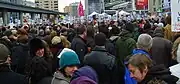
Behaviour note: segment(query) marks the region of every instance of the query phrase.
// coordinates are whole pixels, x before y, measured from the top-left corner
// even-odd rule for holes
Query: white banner
[[[179,8],[180,4],[180,0],[171,0],[171,10],[172,24],[172,28],[171,28],[173,32],[179,32],[180,30],[180,9]]]

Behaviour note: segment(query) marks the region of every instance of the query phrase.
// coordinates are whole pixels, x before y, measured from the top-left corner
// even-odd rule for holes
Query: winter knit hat
[[[73,83],[78,81],[81,82],[85,80],[81,80],[81,78],[80,77],[83,77],[84,76],[84,77],[87,77],[89,81],[90,82],[92,81],[96,83],[98,83],[98,77],[96,71],[92,67],[89,66],[85,66],[75,71],[71,79],[72,84],[79,84],[79,83]],[[76,79],[80,78],[79,80]],[[93,82],[92,84],[94,84]],[[81,81],[80,80],[81,80]],[[91,83],[90,83],[91,84]]]
[[[40,49],[44,48],[44,45],[42,40],[38,38],[35,38],[31,40],[29,44],[30,48],[31,54],[35,55],[36,51]]]
[[[13,35],[11,31],[12,30],[8,30],[4,32],[4,36],[10,37],[9,36]]]
[[[80,63],[78,56],[76,53],[67,51],[68,52],[64,52],[61,57],[59,61],[60,69],[62,69],[66,67],[67,66],[75,65],[79,65]]]
[[[55,38],[54,36],[51,42],[54,46],[55,45],[61,42],[61,38],[59,36],[55,36]]]
[[[7,59],[8,55],[10,55],[10,51],[9,50],[5,45],[1,44],[0,45],[0,63],[5,62]]]
[[[153,40],[151,36],[147,34],[142,34],[138,37],[137,46],[139,48],[147,48],[145,49],[149,48],[148,49],[152,47]]]
[[[96,35],[95,36],[95,44],[98,46],[104,46],[106,42],[106,37],[104,33],[100,33]]]
[[[97,83],[91,79],[85,76],[80,76],[82,77],[79,77],[76,79],[70,82],[70,84],[99,84]]]

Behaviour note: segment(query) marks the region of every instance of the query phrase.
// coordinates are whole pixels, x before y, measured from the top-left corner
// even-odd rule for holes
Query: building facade
[[[70,6],[65,6],[64,11],[66,13],[71,13],[72,11],[72,7]]]
[[[1,1],[5,1],[6,2],[18,4],[22,5],[23,4],[23,0],[0,0]]]
[[[149,9],[148,8],[149,12],[162,12],[162,4],[163,6],[162,1],[164,0],[149,0],[149,4],[148,5],[150,6],[148,7]]]
[[[35,0],[36,7],[44,9],[51,10],[58,11],[58,0]]]
[[[23,1],[23,5],[33,7],[37,6],[36,5],[34,2],[28,1],[24,0],[26,1]]]

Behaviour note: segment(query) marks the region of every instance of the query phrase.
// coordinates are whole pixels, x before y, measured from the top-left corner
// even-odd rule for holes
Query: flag
[[[81,0],[78,7],[78,15],[81,16],[79,17],[84,16],[84,12],[82,2],[81,4]]]

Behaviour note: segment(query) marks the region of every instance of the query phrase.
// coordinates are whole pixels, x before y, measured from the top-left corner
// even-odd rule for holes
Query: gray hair
[[[138,48],[146,50],[150,49],[152,46],[153,40],[151,36],[147,34],[141,34],[138,38],[137,44],[136,42],[137,48]]]

